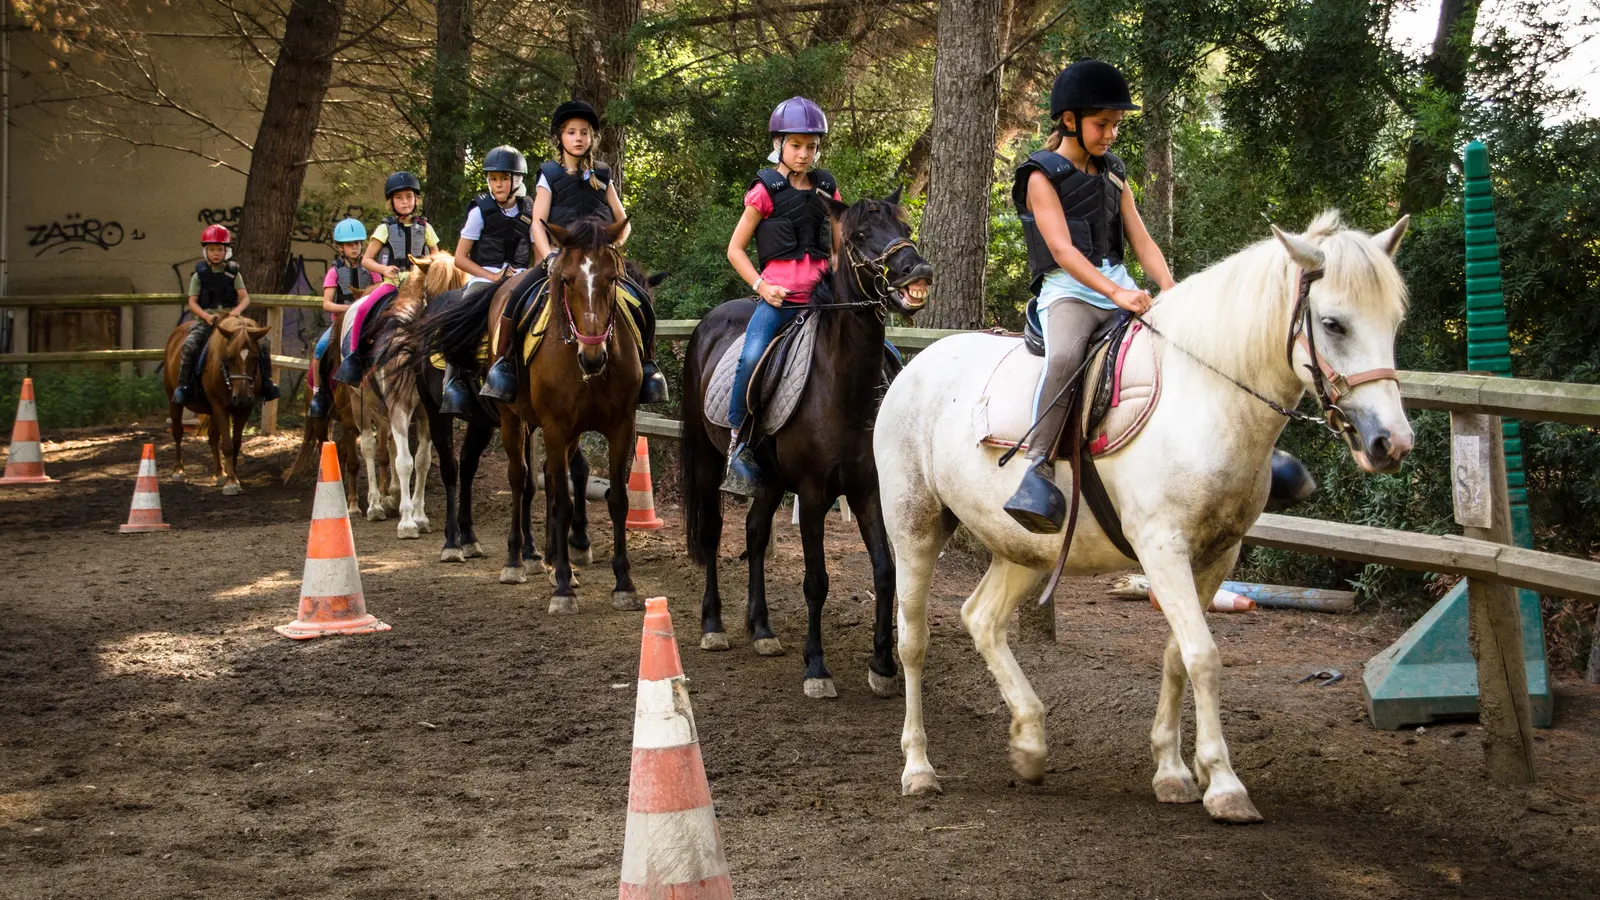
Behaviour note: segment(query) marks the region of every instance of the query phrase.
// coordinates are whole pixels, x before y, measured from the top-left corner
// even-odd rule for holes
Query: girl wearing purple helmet
[[[751,373],[776,334],[808,305],[812,289],[826,272],[837,237],[824,197],[841,200],[835,181],[829,172],[816,168],[822,137],[829,132],[824,112],[808,98],[794,97],[778,105],[768,121],[773,150],[768,159],[776,165],[761,170],[745,195],[743,213],[726,248],[729,261],[760,300],[749,322],[732,389],[729,416],[733,429],[728,478],[753,484],[761,479],[754,459],[738,435],[747,413],[746,394]],[[754,238],[759,266],[751,261],[746,248]]]

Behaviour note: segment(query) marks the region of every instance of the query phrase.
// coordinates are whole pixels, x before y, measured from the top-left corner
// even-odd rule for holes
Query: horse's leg
[[[374,426],[379,441],[377,457],[379,461],[383,507],[386,514],[399,515],[401,500],[401,483],[404,479],[397,477],[396,469],[400,447],[410,456],[409,439],[398,443],[392,440],[389,425],[387,419],[375,417]]]
[[[868,665],[869,688],[876,697],[887,698],[897,694],[895,679],[897,672],[892,650],[893,637],[894,595],[896,580],[894,556],[885,531],[878,492],[874,489],[852,491],[846,495],[847,508],[853,508],[858,527],[872,563],[875,605],[873,652]]]
[[[617,482],[617,473],[630,471],[636,444],[632,422],[625,422],[616,432],[608,436],[609,468],[612,475],[612,486],[607,495],[607,503],[613,527],[613,546],[612,567],[617,580],[612,597],[612,608],[624,611],[636,611],[644,608],[638,597],[632,578],[627,550],[626,523],[629,505],[624,483]],[[584,486],[579,489],[578,497],[586,499],[587,471],[587,465],[582,477],[574,476],[575,483]]]
[[[440,562],[464,562],[465,558],[460,541],[460,522],[458,516],[458,488],[461,481],[461,469],[458,465],[453,446],[453,427],[434,421],[435,413],[427,412],[434,451],[438,455],[442,481],[444,486],[446,508],[444,530],[445,543],[440,556]]]
[[[520,584],[526,582],[526,572],[522,562],[523,540],[523,520],[520,512],[523,507],[527,469],[524,447],[526,435],[519,420],[511,413],[503,413],[501,434],[508,461],[508,483],[512,492],[511,519],[507,542],[508,556],[499,579],[502,584]]]
[[[183,407],[169,402],[169,412],[170,428],[175,444],[175,463],[171,481],[175,483],[184,483],[185,475],[182,450],[184,431],[183,417],[185,411]]]
[[[341,424],[335,441],[340,462],[342,479],[344,483],[348,516],[359,517],[362,513],[359,503],[360,457],[355,434],[349,426]]]
[[[722,609],[718,575],[720,540],[724,525],[723,502],[719,485],[723,474],[719,465],[721,458],[710,452],[708,447],[701,447],[692,458],[697,469],[692,480],[696,492],[694,496],[684,495],[683,500],[686,510],[690,504],[696,505],[699,522],[697,532],[688,535],[688,540],[697,542],[704,563],[705,587],[702,602],[702,628],[701,649],[708,651],[726,651],[729,647],[721,617]],[[697,424],[685,425],[684,441],[706,441],[703,433],[691,436],[686,432],[691,428],[699,428]]]
[[[1260,822],[1262,817],[1251,802],[1245,788],[1232,769],[1220,722],[1220,655],[1205,621],[1197,581],[1183,541],[1179,540],[1160,544],[1150,541],[1136,547],[1142,565],[1169,624],[1194,691],[1196,731],[1195,772],[1204,793],[1204,806],[1214,820],[1236,823]],[[1167,685],[1163,678],[1163,694]]]
[[[549,497],[550,516],[547,526],[553,551],[549,559],[554,590],[548,610],[552,614],[576,613],[578,609],[572,582],[572,573],[569,555],[568,535],[573,515],[573,503],[569,470],[570,446],[566,436],[545,423],[543,427],[545,458],[546,490]]]
[[[898,604],[898,648],[904,679],[906,703],[902,739],[905,764],[902,774],[902,794],[909,796],[942,792],[935,771],[927,755],[927,740],[922,711],[922,676],[930,634],[927,610],[929,588],[939,552],[953,531],[953,521],[934,510],[926,517],[906,516],[898,523],[893,542]],[[928,521],[938,522],[948,527],[928,528]]]
[[[391,485],[400,491],[399,518],[397,533],[399,539],[416,539],[420,537],[420,532],[412,517],[415,503],[411,478],[414,461],[409,442],[411,411],[392,404],[389,413],[387,434],[392,450]]]
[[[804,693],[812,699],[829,699],[838,696],[832,676],[825,663],[822,641],[822,614],[829,587],[824,546],[826,516],[834,498],[818,487],[808,489],[803,487],[797,498],[800,508],[800,527],[804,559],[803,591],[807,606],[807,635],[803,651],[805,664]]]
[[[222,434],[226,429],[225,425],[219,424],[217,415],[210,415],[207,421],[207,438],[213,457],[214,486],[223,486],[226,481],[225,471],[222,460],[221,445]]]
[[[379,438],[375,428],[364,422],[360,429],[358,443],[362,455],[367,482],[367,506],[366,517],[368,521],[376,522],[385,520],[388,516],[384,506],[384,495],[382,490],[378,459],[379,448]]]
[[[476,537],[472,507],[473,483],[482,457],[495,432],[495,427],[469,423],[463,442],[459,474],[460,479],[458,520],[462,553],[466,558],[480,558],[486,555]]]
[[[244,410],[230,414],[231,435],[228,444],[225,448],[225,461],[229,479],[223,490],[224,495],[236,495],[242,493],[242,484],[239,477],[239,458],[242,450],[243,434],[249,410]]]
[[[571,453],[568,463],[574,500],[573,522],[568,537],[569,555],[573,557],[573,566],[586,567],[592,564],[593,556],[587,516],[587,488],[591,469],[579,447]],[[612,480],[616,484],[617,475],[613,469]],[[614,451],[611,455],[614,462],[615,456]],[[631,467],[631,455],[628,461]]]
[[[417,427],[417,447],[414,463],[414,476],[415,480],[412,490],[413,505],[412,520],[420,533],[428,533],[432,532],[431,523],[425,512],[426,483],[432,464],[431,426],[426,416],[415,416]],[[417,408],[413,405],[413,416]]]
[[[1163,657],[1163,675],[1156,715],[1151,733],[1151,752],[1157,768],[1153,780],[1153,788],[1159,803],[1192,803],[1202,800],[1201,789],[1182,755],[1182,707],[1183,695],[1188,683],[1181,650],[1174,634],[1169,634]],[[1238,547],[1195,577],[1199,597],[1212,597],[1236,562]]]
[[[746,520],[746,555],[749,568],[747,603],[747,627],[756,652],[762,656],[778,656],[784,654],[783,646],[771,629],[767,604],[764,568],[767,548],[771,539],[773,517],[782,500],[784,490],[769,483],[763,487],[751,501]]]
[[[519,510],[522,525],[524,565],[527,569],[537,572],[546,571],[546,567],[535,544],[535,534],[533,526],[533,508],[537,493],[537,484],[534,474],[534,445],[530,431],[525,441],[524,498]]]
[[[990,670],[1011,712],[1010,753],[1013,770],[1025,781],[1036,783],[1042,780],[1047,749],[1043,720],[1044,709],[1016,660],[1007,641],[1007,626],[1020,601],[1031,595],[1042,574],[996,556],[977,588],[962,606],[963,621]]]

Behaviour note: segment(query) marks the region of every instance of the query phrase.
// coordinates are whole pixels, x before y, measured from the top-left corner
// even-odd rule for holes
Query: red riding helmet
[[[221,225],[210,225],[203,230],[201,238],[202,245],[217,244],[231,245],[231,235],[228,229]]]

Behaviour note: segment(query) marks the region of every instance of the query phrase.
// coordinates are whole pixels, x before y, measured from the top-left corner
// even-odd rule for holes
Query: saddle
[[[779,331],[767,348],[750,377],[747,392],[748,421],[757,422],[763,434],[774,434],[787,423],[802,396],[811,368],[817,323],[815,311],[807,309]],[[741,334],[725,351],[712,374],[705,397],[704,409],[707,420],[719,427],[730,428],[729,411],[733,382],[746,337]]]
[[[354,355],[363,350],[370,350],[375,336],[372,332],[382,313],[399,293],[393,285],[384,284],[377,287],[364,298],[352,306],[345,314],[344,332],[341,336],[340,347],[342,355]]]

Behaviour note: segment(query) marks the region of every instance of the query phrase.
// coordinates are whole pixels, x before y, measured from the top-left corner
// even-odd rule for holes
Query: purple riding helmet
[[[789,134],[827,135],[828,131],[827,118],[819,106],[807,98],[797,96],[781,102],[774,110],[769,119],[769,133],[773,140]],[[768,160],[778,162],[782,158],[776,146]]]

